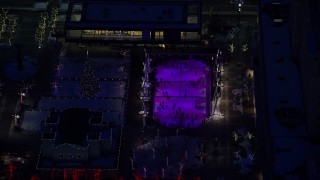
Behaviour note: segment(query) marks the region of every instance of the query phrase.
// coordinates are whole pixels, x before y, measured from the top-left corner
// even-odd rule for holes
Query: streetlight
[[[14,118],[14,125],[17,126],[18,125],[18,121],[20,118],[20,116],[16,114],[12,115]]]
[[[238,10],[239,16],[238,14],[239,23],[239,27],[240,25],[240,18],[241,8],[242,4],[240,2],[238,5]]]
[[[23,97],[27,96],[26,95],[26,93],[21,92],[17,94],[21,95],[20,96],[20,103],[23,103]]]

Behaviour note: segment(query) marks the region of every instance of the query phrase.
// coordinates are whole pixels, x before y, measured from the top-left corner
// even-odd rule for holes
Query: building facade
[[[78,108],[73,108],[62,111],[53,111],[44,123],[44,129],[41,139],[42,143],[39,168],[51,168],[74,167],[86,167],[85,164],[89,161],[101,160],[106,158],[108,154],[112,153],[115,143],[119,141],[113,136],[113,131],[116,127],[112,128],[105,124],[103,117],[101,112],[92,112],[86,109]],[[70,125],[75,123],[77,122],[76,128],[71,128]],[[75,112],[79,112],[81,116],[75,117]],[[72,115],[74,119],[70,119],[70,115]],[[83,111],[87,114],[82,113],[79,111]],[[69,115],[64,115],[64,113],[68,113]],[[81,117],[85,117],[82,121]]]
[[[99,1],[77,0],[72,0],[69,5],[65,26],[65,38],[67,42],[103,42],[108,43],[113,42],[128,43],[151,44],[180,43],[201,43],[201,1]]]

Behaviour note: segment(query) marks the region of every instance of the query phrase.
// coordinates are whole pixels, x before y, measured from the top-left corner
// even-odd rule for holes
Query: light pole
[[[14,125],[17,126],[18,125],[18,121],[20,118],[20,116],[16,114],[12,115],[14,118]]]
[[[20,103],[23,103],[23,97],[26,96],[26,93],[21,92],[17,94],[21,95],[20,96]]]
[[[238,5],[238,15],[239,25],[240,27],[240,17],[242,4],[240,2]]]

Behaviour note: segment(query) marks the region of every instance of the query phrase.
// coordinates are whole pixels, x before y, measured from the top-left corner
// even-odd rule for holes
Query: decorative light
[[[5,8],[1,8],[0,15],[0,32],[3,32],[5,29],[6,21],[8,17],[8,13],[9,9]]]
[[[20,115],[16,114],[12,115],[14,118],[14,125],[17,126],[18,124],[18,120],[20,119]]]
[[[234,141],[237,141],[239,139],[239,135],[234,131],[233,130],[232,135],[234,139]]]
[[[22,92],[18,93],[20,96],[20,103],[23,103],[23,97],[27,96],[26,95],[26,93]]]
[[[43,47],[42,46],[42,44],[45,38],[44,38],[46,31],[45,32],[47,24],[46,21],[48,17],[48,13],[46,12],[42,13],[41,14],[38,26],[36,30],[35,36],[35,40],[37,43],[39,48]]]
[[[8,32],[9,30],[8,44],[11,45],[15,35],[17,24],[17,18],[18,20],[17,16],[13,15],[14,16],[10,16],[8,19]]]
[[[248,50],[248,46],[247,43],[244,43],[241,48],[242,51],[245,52]]]
[[[234,43],[230,44],[228,45],[229,47],[228,51],[229,50],[232,54],[234,52],[235,48],[236,47],[232,44]]]

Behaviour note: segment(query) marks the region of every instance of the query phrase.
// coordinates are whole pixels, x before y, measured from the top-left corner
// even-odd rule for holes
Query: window
[[[88,37],[86,38],[93,37],[94,37],[94,30],[82,30],[82,37],[86,37],[84,38]]]
[[[187,23],[190,24],[197,24],[198,22],[198,16],[194,15],[189,15],[187,18]]]
[[[67,33],[68,38],[81,38],[81,33],[82,35],[81,30],[68,30]]]
[[[72,8],[72,13],[81,13],[82,11],[82,3],[73,3],[75,4],[71,4],[73,5]]]
[[[81,19],[81,14],[71,14],[71,16],[70,21],[77,22],[79,22]]]
[[[82,8],[82,4],[80,3],[74,3],[76,4],[72,4],[72,10],[70,18],[70,21],[74,21],[77,22],[81,21]]]
[[[104,30],[95,30],[94,34],[95,33],[97,35],[105,35],[106,33],[106,31]]]
[[[290,14],[290,4],[288,3],[280,3],[277,2],[273,3],[268,3],[263,7],[263,11],[269,15],[272,19],[274,23],[274,26],[280,26],[289,18]]]
[[[155,31],[155,39],[158,40],[162,40],[163,38],[163,31]]]
[[[198,5],[188,5],[188,13],[198,13]]]
[[[180,35],[181,39],[184,40],[182,39],[187,40],[197,40],[198,38],[198,33],[196,32],[181,32]]]
[[[82,30],[82,33],[85,34],[93,34],[95,32],[92,30]]]
[[[142,31],[132,31],[132,35],[139,36],[143,35],[142,34]]]

